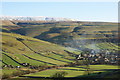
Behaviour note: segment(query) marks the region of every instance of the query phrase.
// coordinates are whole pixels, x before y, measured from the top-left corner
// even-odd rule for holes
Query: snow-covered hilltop
[[[76,21],[73,19],[65,18],[61,18],[51,17],[37,16],[38,17],[28,16],[0,16],[0,20],[17,20],[30,21]]]

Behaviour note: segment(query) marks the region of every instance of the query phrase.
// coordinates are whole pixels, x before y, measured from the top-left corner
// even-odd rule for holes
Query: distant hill
[[[1,19],[0,28],[0,36],[2,36],[2,40],[0,42],[2,45],[1,54],[2,52],[2,59],[0,59],[0,63],[2,64],[3,70],[6,73],[11,73],[11,75],[15,74],[15,75],[20,73],[18,72],[14,73],[14,70],[19,71],[17,70],[23,71],[27,73],[27,69],[31,69],[32,70],[34,69],[39,71],[43,70],[47,71],[47,69],[51,69],[52,72],[54,67],[57,70],[68,71],[72,77],[75,71],[75,76],[80,75],[82,70],[82,75],[84,71],[88,71],[87,68],[89,68],[89,72],[90,71],[94,71],[88,67],[89,58],[81,61],[81,59],[77,61],[77,57],[81,55],[78,54],[84,55],[85,58],[87,54],[87,53],[94,54],[98,53],[97,55],[99,54],[104,55],[104,54],[108,54],[112,55],[107,57],[110,57],[112,61],[113,59],[117,59],[116,55],[120,48],[118,40],[119,40],[118,33],[119,33],[118,28],[118,24],[116,23],[100,22],[91,22],[77,21],[62,19],[64,20],[59,20],[52,18],[44,18],[48,20],[38,20],[42,18],[36,17],[38,18],[30,17],[5,17]],[[103,66],[105,66],[107,70],[100,68],[102,72],[107,71],[109,70],[110,66],[106,67],[106,65]],[[101,59],[101,62],[105,59],[107,55],[103,56],[103,58],[99,55],[99,59]],[[94,72],[98,72],[97,67]],[[48,75],[53,73],[48,71]],[[77,63],[78,65],[80,62],[80,66],[77,67]],[[39,74],[34,73],[38,76],[40,76],[40,74]],[[93,69],[97,66],[93,65]],[[5,73],[3,77],[7,77]],[[95,58],[95,61],[98,60],[97,58]],[[97,57],[97,56],[93,55],[93,57]],[[97,65],[99,69],[99,67],[101,65]],[[42,75],[46,75],[46,71],[45,73]],[[97,74],[101,75],[101,72]],[[62,69],[63,65],[65,68]],[[116,58],[111,58],[114,56]],[[88,66],[86,67],[81,67],[83,66]],[[77,73],[80,72],[80,74]],[[90,59],[92,58],[91,56]],[[115,68],[110,68],[113,69]],[[93,76],[94,78],[94,73]]]
[[[87,44],[88,46],[89,44],[89,48],[93,48],[92,49],[96,47],[99,49],[101,48],[97,46],[95,46],[104,42],[105,43],[111,44],[111,43],[115,45],[118,43],[118,25],[117,23],[105,22],[93,22],[75,21],[38,21],[32,20],[34,21],[18,20],[2,20],[4,24],[2,24],[3,28],[3,32],[10,32],[19,34],[35,38],[46,41],[61,45],[66,47],[70,47],[80,49],[88,48]],[[110,48],[106,47],[105,49],[113,49],[115,48]],[[10,31],[6,31],[6,29],[8,30]],[[94,44],[94,46],[92,45],[90,44]]]
[[[66,18],[57,17],[53,17],[39,16],[36,17],[32,16],[1,16],[0,19],[3,20],[12,20],[10,21],[14,20],[25,21],[74,21],[74,19]]]

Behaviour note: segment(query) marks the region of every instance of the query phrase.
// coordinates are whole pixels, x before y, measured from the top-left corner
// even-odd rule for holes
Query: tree
[[[10,75],[9,74],[5,74],[5,72],[2,76],[2,79],[6,79],[10,78]]]
[[[83,62],[85,66],[86,71],[85,69],[85,75],[89,75],[89,74],[93,73],[93,72],[90,67],[90,61],[87,59],[83,60]]]
[[[65,72],[66,71],[60,71],[55,73],[50,77],[57,78],[62,78],[69,73]]]

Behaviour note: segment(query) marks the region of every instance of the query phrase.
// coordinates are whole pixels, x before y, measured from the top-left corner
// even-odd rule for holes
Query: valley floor
[[[68,73],[65,77],[66,78],[73,78],[71,79],[76,78],[85,78],[90,77],[94,78],[97,77],[95,78],[99,77],[100,79],[100,77],[104,78],[102,77],[110,78],[113,76],[114,77],[116,78],[118,74],[115,72],[119,70],[119,67],[118,66],[110,65],[90,65],[89,74],[90,72],[89,76],[87,73],[88,73],[86,70],[86,66],[82,66],[68,67],[62,67],[49,69],[41,71],[38,72],[25,75],[24,75],[20,77],[9,79],[12,80],[22,80],[26,79],[24,80],[30,80],[28,79],[33,80],[39,79],[40,80],[44,80],[44,78],[48,78],[46,79],[49,80],[50,77],[55,73],[60,71],[64,71]],[[8,70],[8,72],[6,69],[5,73],[6,72],[10,73],[12,70]],[[112,76],[108,76],[108,75],[112,75]],[[116,76],[114,75],[115,73],[116,75]],[[4,72],[4,70],[2,71]]]

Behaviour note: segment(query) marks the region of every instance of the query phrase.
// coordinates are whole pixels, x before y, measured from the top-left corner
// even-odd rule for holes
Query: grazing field
[[[32,74],[24,75],[25,76],[33,76],[36,77],[34,76],[39,77],[50,77],[56,72],[60,71],[64,71],[68,73],[65,77],[75,77],[85,75],[86,71],[85,66],[79,66],[75,67],[63,67],[56,69],[50,69],[42,71]],[[105,70],[119,69],[118,66],[106,65],[90,65],[90,70],[92,70],[92,73],[105,72],[107,71]]]
[[[20,64],[19,64],[13,60],[9,57],[4,54],[2,54],[3,60],[5,63],[11,65],[16,66],[20,66]]]
[[[79,39],[84,40],[85,44],[86,43],[92,44],[90,43],[93,39],[94,40],[97,42],[101,42],[101,40],[105,41],[106,42],[113,42],[113,39],[117,39],[118,35],[118,24],[116,23],[99,22],[86,22],[76,21],[56,22],[42,22],[28,21],[30,22],[22,21],[3,21],[3,32],[12,32],[23,35],[28,36],[42,40],[52,42],[52,43],[56,43],[65,46],[71,46],[73,45],[68,42],[70,41]],[[113,47],[108,47],[106,48],[105,45],[101,44],[99,45],[98,43],[98,48],[102,48],[102,47],[108,49],[113,49]],[[13,24],[16,23],[18,24]],[[8,30],[10,31],[7,31]]]
[[[43,43],[47,43],[48,42],[39,43],[42,45],[36,44],[39,42],[35,42],[39,39],[46,41],[47,41],[58,44],[69,47],[78,48],[99,49],[108,49],[112,51],[114,48],[114,50],[118,50],[120,48],[117,44],[113,43],[116,41],[112,39],[117,39],[118,35],[118,28],[117,23],[107,23],[97,22],[99,23],[93,22],[68,22],[38,22],[30,21],[29,23],[25,21],[18,21],[17,27],[21,27],[17,29],[10,29],[5,26],[10,26],[10,23],[9,25],[7,24],[8,22],[13,24],[15,22],[16,24],[16,21],[10,22],[12,21],[3,21],[4,24],[3,29],[5,30],[9,30],[11,32],[18,33],[16,34],[26,35],[24,36],[25,37],[19,35],[19,36],[19,37],[23,37],[24,39],[35,40],[35,41],[23,41],[32,47],[36,51],[43,52],[40,49],[48,51],[50,50],[54,50],[58,52],[60,48],[56,48],[56,46],[52,47],[48,47],[52,45],[53,44],[48,45]],[[11,36],[18,36],[18,35],[14,34]],[[95,45],[94,46],[90,45],[93,44],[95,41]],[[61,54],[64,54],[63,50],[62,52],[61,50]],[[35,46],[31,44],[35,44],[37,46]],[[3,33],[4,35],[7,33]],[[79,46],[84,45],[81,47]],[[33,38],[29,38],[32,37],[34,37]],[[35,39],[36,38],[37,38],[36,41]],[[26,36],[31,36],[29,37]],[[75,39],[75,43],[74,41]],[[80,40],[82,41],[79,41]],[[76,44],[78,45],[75,45]]]
[[[2,74],[9,74],[9,75],[16,71],[19,71],[16,69],[11,69],[5,68],[7,69],[2,70]]]
[[[4,32],[0,34],[3,36],[2,41],[1,43],[3,44],[2,47],[2,52],[3,50],[2,54],[3,60],[1,61],[5,62],[3,64],[15,66],[20,66],[22,67],[21,63],[29,63],[30,65],[34,65],[38,66],[47,64],[48,66],[57,65],[61,65],[68,64],[73,61],[66,58],[72,58],[72,56],[70,56],[67,52],[63,51],[67,49],[63,47],[56,44],[51,43],[44,41],[29,37],[23,36],[17,34],[9,33],[4,33]],[[19,38],[24,40],[22,41],[16,40]]]
[[[88,44],[84,46],[85,48],[94,49],[103,49],[103,50],[107,49],[111,51],[118,50],[120,49],[120,47],[117,45],[113,43],[107,42],[103,42],[99,43],[95,43],[91,45],[92,44]]]
[[[14,21],[3,21],[3,28],[2,26],[0,34],[2,37],[2,41],[0,41],[2,45],[2,52],[1,50],[2,56],[2,60],[0,60],[0,62],[2,65],[3,70],[3,74],[8,74],[3,76],[8,78],[10,78],[18,76],[22,76],[27,77],[25,76],[31,77],[29,76],[36,77],[49,77],[53,76],[56,72],[63,71],[67,72],[67,76],[66,74],[65,77],[79,77],[87,75],[85,74],[89,72],[90,72],[90,75],[97,74],[99,74],[103,72],[111,72],[118,69],[118,66],[108,65],[96,65],[99,64],[111,64],[112,61],[114,62],[117,61],[117,53],[120,48],[120,47],[117,42],[118,38],[118,33],[117,29],[118,29],[117,23],[112,23],[92,22],[68,21],[64,22],[65,21],[55,22],[57,21],[47,22],[42,22],[28,21],[30,22],[24,21],[16,21],[12,20]],[[82,61],[87,60],[87,56],[91,56],[87,54],[92,54],[90,64],[97,64],[95,65],[89,65],[89,69],[87,65]],[[12,72],[16,72],[17,70],[20,71],[17,75]],[[106,57],[107,53],[108,55],[110,52],[110,56]],[[112,59],[111,56],[114,58],[114,60],[110,61]],[[105,55],[98,55],[99,53]],[[26,68],[25,69],[27,70],[20,70],[22,69]],[[83,66],[77,66],[79,65],[85,65]],[[17,77],[21,79],[23,78],[19,77]],[[70,67],[73,66],[75,67]]]

